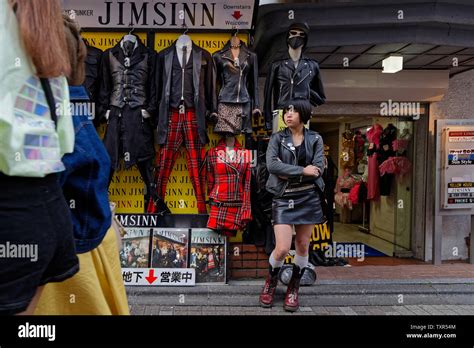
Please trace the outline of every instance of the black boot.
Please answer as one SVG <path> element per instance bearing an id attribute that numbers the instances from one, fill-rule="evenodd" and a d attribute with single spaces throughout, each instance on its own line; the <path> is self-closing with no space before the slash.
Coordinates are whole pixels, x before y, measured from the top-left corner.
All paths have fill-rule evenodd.
<path id="1" fill-rule="evenodd" d="M 146 209 L 148 213 L 163 215 L 167 214 L 171 214 L 171 212 L 167 206 L 165 202 L 158 194 L 156 188 L 156 184 L 152 183 L 150 185 L 151 189 L 149 190 L 151 191 L 150 196 L 151 196 L 150 201 L 147 205 Z"/>
<path id="2" fill-rule="evenodd" d="M 278 275 L 281 268 L 276 268 L 274 269 L 270 264 L 269 269 L 269 273 L 266 279 L 265 284 L 260 295 L 260 303 L 262 307 L 267 308 L 272 307 L 273 303 L 275 291 L 278 283 Z"/>
<path id="3" fill-rule="evenodd" d="M 299 300 L 298 295 L 300 284 L 301 278 L 306 269 L 304 268 L 301 270 L 299 266 L 293 264 L 293 271 L 292 276 L 288 285 L 287 291 L 285 296 L 284 309 L 287 311 L 294 312 L 299 309 Z"/>

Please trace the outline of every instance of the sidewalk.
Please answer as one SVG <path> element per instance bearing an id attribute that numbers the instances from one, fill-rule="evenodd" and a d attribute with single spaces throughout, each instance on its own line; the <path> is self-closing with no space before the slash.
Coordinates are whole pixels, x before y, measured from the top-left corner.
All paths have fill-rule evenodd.
<path id="1" fill-rule="evenodd" d="M 456 263 L 437 266 L 429 265 L 375 266 L 351 267 L 317 267 L 318 280 L 315 285 L 301 288 L 301 309 L 296 315 L 357 315 L 362 314 L 379 315 L 474 315 L 474 265 Z M 258 295 L 263 284 L 263 280 L 230 281 L 228 285 L 198 285 L 191 287 L 128 287 L 127 291 L 132 314 L 165 315 L 280 315 L 287 314 L 282 309 L 284 294 L 286 287 L 280 284 L 277 290 L 275 305 L 270 309 L 259 308 Z"/>

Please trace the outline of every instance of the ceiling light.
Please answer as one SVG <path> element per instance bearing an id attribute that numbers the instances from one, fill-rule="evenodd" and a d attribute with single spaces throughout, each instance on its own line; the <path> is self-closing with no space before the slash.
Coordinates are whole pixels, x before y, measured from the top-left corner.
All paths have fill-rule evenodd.
<path id="1" fill-rule="evenodd" d="M 403 70 L 403 57 L 401 56 L 389 56 L 389 57 L 383 60 L 382 63 L 383 69 L 382 73 L 395 73 L 400 71 Z"/>

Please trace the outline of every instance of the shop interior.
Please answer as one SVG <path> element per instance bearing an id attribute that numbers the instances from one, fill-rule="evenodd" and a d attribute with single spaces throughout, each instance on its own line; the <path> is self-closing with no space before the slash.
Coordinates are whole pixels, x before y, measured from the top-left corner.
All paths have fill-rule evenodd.
<path id="1" fill-rule="evenodd" d="M 327 183 L 326 198 L 333 208 L 334 219 L 333 234 L 333 243 L 364 243 L 365 257 L 411 257 L 411 220 L 413 160 L 413 121 L 408 118 L 372 116 L 332 116 L 328 117 L 314 117 L 310 127 L 320 133 L 324 140 L 329 173 L 333 173 Z"/>

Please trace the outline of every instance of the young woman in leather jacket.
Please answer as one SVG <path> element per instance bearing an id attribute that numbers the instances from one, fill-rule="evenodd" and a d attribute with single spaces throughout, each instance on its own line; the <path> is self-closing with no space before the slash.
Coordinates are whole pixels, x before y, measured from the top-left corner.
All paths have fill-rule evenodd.
<path id="1" fill-rule="evenodd" d="M 272 135 L 267 151 L 266 158 L 267 165 L 270 175 L 266 187 L 268 191 L 274 194 L 272 206 L 272 216 L 276 245 L 269 259 L 269 273 L 260 296 L 260 302 L 263 307 L 272 307 L 274 295 L 278 280 L 278 274 L 292 243 L 293 225 L 296 231 L 296 254 L 294 261 L 292 277 L 289 283 L 285 298 L 284 309 L 288 311 L 295 311 L 299 309 L 298 293 L 300 280 L 308 263 L 309 242 L 314 225 L 322 222 L 323 216 L 318 190 L 324 191 L 324 183 L 321 177 L 324 170 L 324 163 L 323 140 L 319 134 L 304 127 L 311 117 L 311 106 L 308 100 L 291 100 L 284 109 L 283 118 L 287 128 Z"/>

